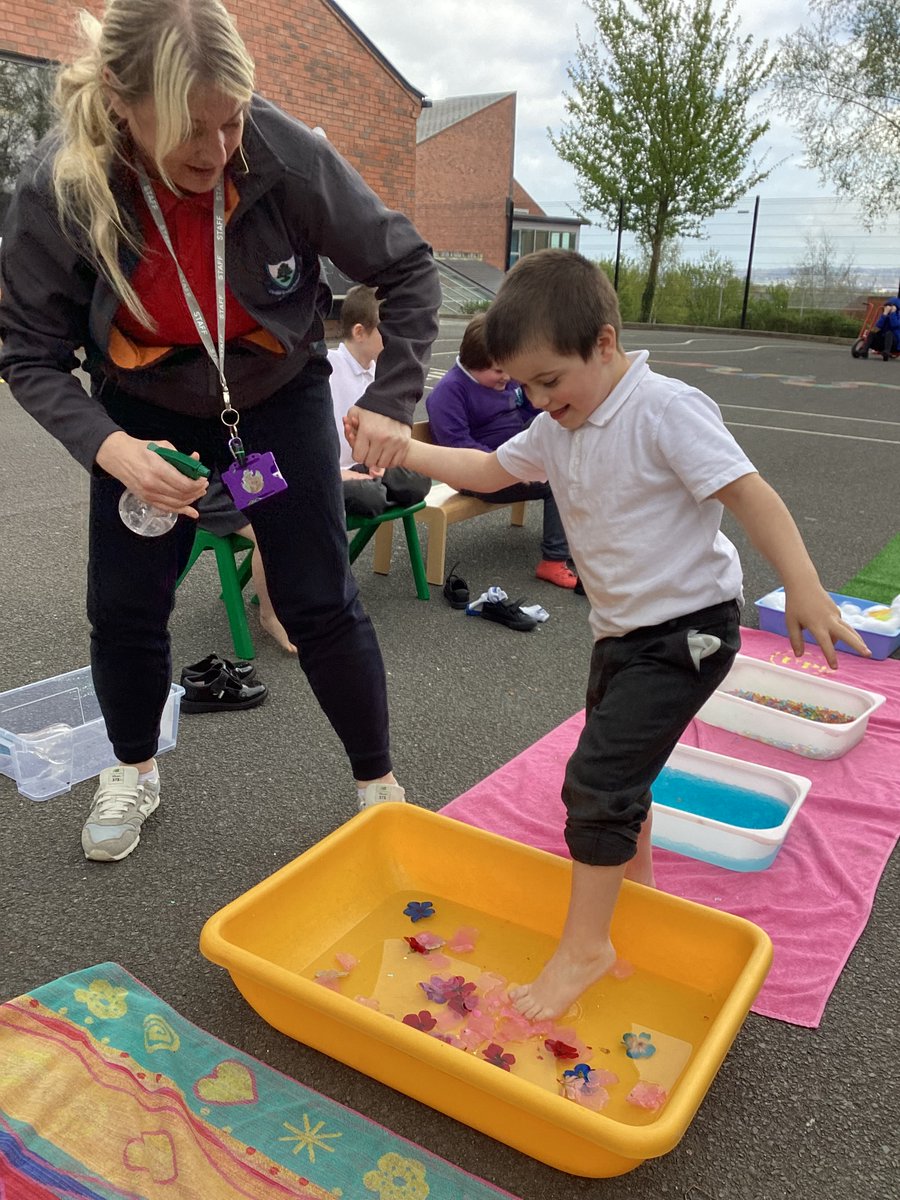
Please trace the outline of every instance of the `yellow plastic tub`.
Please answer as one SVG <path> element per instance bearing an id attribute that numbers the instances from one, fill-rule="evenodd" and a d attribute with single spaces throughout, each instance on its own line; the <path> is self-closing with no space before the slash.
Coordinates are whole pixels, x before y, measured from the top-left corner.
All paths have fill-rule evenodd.
<path id="1" fill-rule="evenodd" d="M 208 919 L 199 944 L 206 958 L 225 967 L 249 1004 L 275 1028 L 557 1169 L 594 1178 L 618 1175 L 674 1148 L 686 1130 L 757 994 L 771 963 L 771 942 L 762 930 L 745 920 L 634 884 L 624 884 L 612 930 L 623 967 L 595 984 L 557 1025 L 574 1030 L 588 1065 L 619 1077 L 602 1112 L 592 1111 L 562 1094 L 561 1073 L 577 1064 L 554 1058 L 541 1035 L 503 1045 L 517 1061 L 510 1072 L 487 1060 L 483 1048 L 462 1049 L 403 1022 L 404 1015 L 437 1010 L 415 982 L 433 975 L 474 980 L 488 971 L 512 983 L 534 978 L 559 936 L 568 903 L 570 862 L 410 805 L 386 804 L 365 811 Z M 631 1088 L 643 1079 L 664 1088 L 668 1098 L 657 1112 L 626 1102 Z M 428 933 L 463 948 L 438 947 L 440 968 L 402 939 Z M 630 1058 L 624 1036 L 648 1034 L 657 1051 L 652 1058 Z M 404 911 L 410 901 L 432 901 L 434 916 L 414 922 Z M 460 930 L 475 927 L 470 950 Z M 331 988 L 314 979 L 322 971 Z"/>

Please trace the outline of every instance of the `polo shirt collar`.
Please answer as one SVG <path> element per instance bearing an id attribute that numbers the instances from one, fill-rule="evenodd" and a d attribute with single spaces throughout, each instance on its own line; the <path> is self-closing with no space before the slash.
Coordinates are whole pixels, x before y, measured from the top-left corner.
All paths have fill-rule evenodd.
<path id="1" fill-rule="evenodd" d="M 647 349 L 625 353 L 630 365 L 621 379 L 608 396 L 587 419 L 587 423 L 600 427 L 607 425 L 627 401 L 633 392 L 649 372 L 648 363 L 649 353 Z"/>
<path id="2" fill-rule="evenodd" d="M 365 376 L 371 380 L 374 374 L 373 365 L 363 366 L 348 349 L 345 343 L 341 341 L 338 348 L 338 353 L 341 354 L 350 366 L 354 374 L 358 376 Z"/>

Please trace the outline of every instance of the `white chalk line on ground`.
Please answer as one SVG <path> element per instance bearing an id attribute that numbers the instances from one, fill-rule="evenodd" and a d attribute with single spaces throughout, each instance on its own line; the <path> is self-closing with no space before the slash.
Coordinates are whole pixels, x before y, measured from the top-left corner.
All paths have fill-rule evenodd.
<path id="1" fill-rule="evenodd" d="M 900 428 L 900 421 L 891 421 L 865 417 L 823 413 L 798 410 L 783 410 L 760 406 L 754 406 L 719 402 L 719 409 L 737 409 L 742 411 L 763 412 L 772 415 L 796 415 L 816 419 L 827 420 L 852 421 Z"/>
<path id="2" fill-rule="evenodd" d="M 726 420 L 726 425 L 730 427 L 746 428 L 773 431 L 783 433 L 790 433 L 843 440 L 854 440 L 875 443 L 879 445 L 900 445 L 900 440 L 893 440 L 875 437 L 870 437 L 854 434 L 845 434 L 807 429 L 799 429 L 788 427 L 766 425 Z"/>

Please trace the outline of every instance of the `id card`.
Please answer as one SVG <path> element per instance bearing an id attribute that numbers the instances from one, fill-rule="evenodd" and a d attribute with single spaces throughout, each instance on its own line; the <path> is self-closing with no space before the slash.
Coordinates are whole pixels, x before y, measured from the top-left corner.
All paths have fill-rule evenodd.
<path id="1" fill-rule="evenodd" d="M 247 454 L 244 464 L 234 463 L 222 473 L 221 478 L 238 508 L 243 509 L 287 489 L 287 483 L 282 477 L 272 452 Z"/>

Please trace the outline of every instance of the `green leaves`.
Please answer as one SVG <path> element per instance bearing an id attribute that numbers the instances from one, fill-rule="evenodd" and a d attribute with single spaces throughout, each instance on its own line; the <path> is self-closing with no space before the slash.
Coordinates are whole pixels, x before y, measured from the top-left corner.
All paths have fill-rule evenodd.
<path id="1" fill-rule="evenodd" d="M 741 38 L 731 17 L 735 0 L 726 0 L 721 12 L 714 11 L 713 0 L 585 0 L 595 22 L 594 38 L 587 40 L 578 32 L 576 59 L 567 69 L 572 88 L 565 96 L 568 121 L 551 141 L 559 154 L 576 169 L 581 203 L 615 225 L 621 197 L 625 202 L 625 223 L 650 250 L 650 274 L 641 319 L 649 319 L 662 244 L 668 239 L 696 231 L 701 221 L 731 205 L 770 173 L 749 160 L 754 146 L 769 128 L 769 122 L 749 119 L 747 106 L 774 69 L 765 42 L 756 48 L 751 37 Z"/>
<path id="2" fill-rule="evenodd" d="M 900 180 L 900 96 L 896 67 L 900 35 L 900 11 L 895 4 L 872 4 L 858 0 L 812 0 L 813 22 L 782 41 L 775 81 L 776 103 L 796 127 L 806 149 L 808 165 L 819 170 L 821 181 L 832 183 L 839 192 L 863 202 L 877 223 L 897 213 L 896 195 Z"/>

